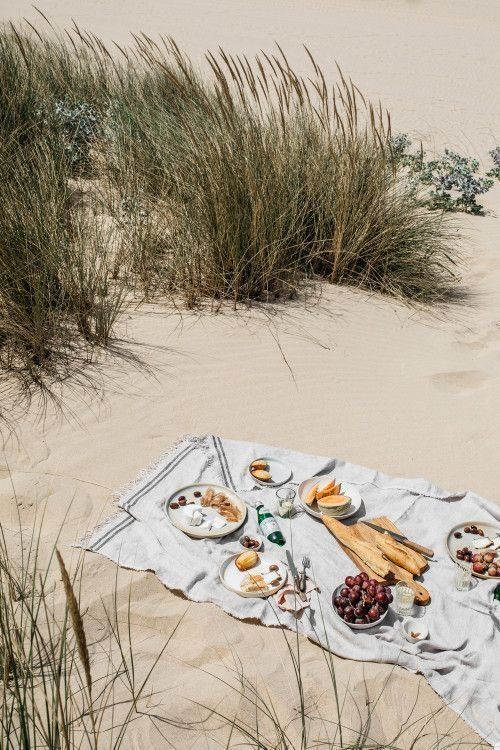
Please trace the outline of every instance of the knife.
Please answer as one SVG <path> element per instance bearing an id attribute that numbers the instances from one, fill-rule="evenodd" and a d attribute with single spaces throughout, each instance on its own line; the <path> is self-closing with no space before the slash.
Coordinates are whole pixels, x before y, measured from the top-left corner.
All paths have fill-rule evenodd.
<path id="1" fill-rule="evenodd" d="M 434 557 L 434 551 L 408 539 L 406 536 L 382 527 L 368 521 L 361 521 L 365 524 L 380 533 L 387 534 L 400 543 L 427 557 Z"/>
<path id="2" fill-rule="evenodd" d="M 302 601 L 307 601 L 307 595 L 300 590 L 300 577 L 290 552 L 286 549 L 286 556 L 290 570 L 292 574 L 294 585 Z"/>

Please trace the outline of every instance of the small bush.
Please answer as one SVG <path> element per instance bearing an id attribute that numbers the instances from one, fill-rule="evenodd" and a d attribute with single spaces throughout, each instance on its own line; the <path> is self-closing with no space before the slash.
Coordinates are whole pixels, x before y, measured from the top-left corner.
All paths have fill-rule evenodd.
<path id="1" fill-rule="evenodd" d="M 390 142 L 390 153 L 397 168 L 401 166 L 407 169 L 409 177 L 409 184 L 416 190 L 419 184 L 430 187 L 428 192 L 421 202 L 433 209 L 448 211 L 462 211 L 476 215 L 483 215 L 483 206 L 477 202 L 477 197 L 489 191 L 494 183 L 492 177 L 496 176 L 495 170 L 491 170 L 484 176 L 478 175 L 479 163 L 476 159 L 464 157 L 446 148 L 441 158 L 426 161 L 423 149 L 418 152 L 409 152 L 412 143 L 406 134 L 402 133 L 393 137 Z M 496 151 L 490 151 L 491 157 L 495 159 Z M 500 176 L 500 167 L 497 172 Z"/>

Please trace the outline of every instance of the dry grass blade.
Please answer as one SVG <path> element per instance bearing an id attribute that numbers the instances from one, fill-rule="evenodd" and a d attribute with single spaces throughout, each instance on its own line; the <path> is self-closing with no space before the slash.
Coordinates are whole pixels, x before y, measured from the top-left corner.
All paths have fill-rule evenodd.
<path id="1" fill-rule="evenodd" d="M 56 553 L 66 597 L 69 612 L 76 641 L 79 657 L 84 669 L 87 688 L 89 694 L 91 715 L 93 718 L 93 711 L 91 703 L 92 691 L 92 679 L 89 653 L 87 643 L 83 622 L 75 593 L 63 559 L 58 549 L 56 547 Z"/>

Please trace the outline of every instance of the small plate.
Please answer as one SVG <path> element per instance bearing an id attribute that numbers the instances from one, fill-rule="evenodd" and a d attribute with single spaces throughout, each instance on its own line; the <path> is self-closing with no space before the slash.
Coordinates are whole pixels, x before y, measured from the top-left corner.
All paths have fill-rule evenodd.
<path id="1" fill-rule="evenodd" d="M 316 518 L 321 518 L 322 514 L 319 509 L 316 500 L 310 507 L 305 501 L 306 494 L 314 485 L 319 482 L 324 485 L 334 477 L 327 475 L 322 476 L 312 477 L 303 481 L 299 486 L 298 491 L 299 502 L 305 511 Z M 349 483 L 340 481 L 342 491 L 351 498 L 351 504 L 347 510 L 341 515 L 335 516 L 336 520 L 343 520 L 354 515 L 359 511 L 362 501 L 361 497 L 357 488 Z"/>
<path id="2" fill-rule="evenodd" d="M 185 486 L 177 490 L 169 497 L 164 506 L 166 514 L 173 525 L 178 528 L 189 536 L 195 538 L 219 538 L 233 533 L 242 526 L 245 521 L 247 512 L 247 508 L 244 502 L 235 492 L 224 486 L 208 483 L 203 484 L 194 484 Z M 233 503 L 240 509 L 241 515 L 241 519 L 236 522 L 228 522 L 222 528 L 210 530 L 194 526 L 189 526 L 189 519 L 184 512 L 182 508 L 173 509 L 170 507 L 172 502 L 176 502 L 179 497 L 183 495 L 189 500 L 194 499 L 195 503 L 199 503 L 199 499 L 194 497 L 194 492 L 199 492 L 203 493 L 209 488 L 214 490 L 214 492 L 224 492 Z M 215 509 L 209 508 L 203 508 L 203 512 L 208 518 L 212 519 L 219 515 Z"/>
<path id="3" fill-rule="evenodd" d="M 339 614 L 334 604 L 334 599 L 339 595 L 340 591 L 345 585 L 345 583 L 340 583 L 335 589 L 332 595 L 332 607 L 335 615 L 340 621 L 354 630 L 363 630 L 372 628 L 381 624 L 386 617 L 390 608 L 390 604 L 388 607 L 378 620 L 374 622 L 364 623 L 363 624 L 347 623 Z"/>
<path id="4" fill-rule="evenodd" d="M 426 639 L 429 635 L 429 631 L 427 625 L 422 620 L 418 619 L 409 619 L 404 623 L 403 627 L 403 631 L 405 636 L 408 641 L 412 643 L 416 643 Z M 412 631 L 414 633 L 418 633 L 418 636 L 411 636 Z"/>
<path id="5" fill-rule="evenodd" d="M 265 598 L 274 594 L 284 586 L 286 582 L 288 573 L 285 565 L 279 560 L 267 554 L 259 554 L 260 560 L 258 564 L 246 571 L 241 571 L 235 566 L 235 561 L 241 552 L 227 558 L 222 562 L 219 572 L 221 582 L 229 590 L 245 598 Z M 252 573 L 269 573 L 269 566 L 274 564 L 278 566 L 278 571 L 276 571 L 276 576 L 281 576 L 282 580 L 278 585 L 263 592 L 254 592 L 246 593 L 240 589 L 240 583 L 247 574 Z"/>
<path id="6" fill-rule="evenodd" d="M 466 521 L 452 527 L 448 533 L 446 539 L 447 548 L 450 556 L 455 562 L 464 564 L 456 556 L 456 551 L 466 546 L 476 552 L 486 552 L 493 549 L 488 548 L 477 550 L 471 545 L 473 541 L 481 538 L 480 535 L 464 533 L 463 529 L 472 524 L 483 530 L 486 536 L 492 539 L 500 535 L 500 523 L 494 524 L 482 521 Z M 499 580 L 500 576 L 491 576 L 480 573 L 472 572 L 473 576 L 486 580 Z M 462 533 L 462 537 L 458 539 L 454 539 L 454 533 L 458 531 Z M 500 560 L 500 550 L 498 548 L 496 560 Z"/>
<path id="7" fill-rule="evenodd" d="M 282 485 L 289 481 L 292 475 L 292 471 L 289 466 L 279 459 L 267 456 L 262 457 L 257 457 L 250 462 L 257 461 L 257 460 L 266 462 L 269 468 L 268 470 L 271 475 L 271 480 L 267 481 L 260 480 L 254 477 L 251 473 L 249 463 L 248 471 L 253 481 L 262 486 L 267 486 L 274 487 Z"/>

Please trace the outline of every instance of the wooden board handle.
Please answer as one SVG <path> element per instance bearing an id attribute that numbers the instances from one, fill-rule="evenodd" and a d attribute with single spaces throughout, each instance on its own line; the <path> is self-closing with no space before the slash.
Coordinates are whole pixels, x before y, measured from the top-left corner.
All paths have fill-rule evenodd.
<path id="1" fill-rule="evenodd" d="M 415 602 L 419 605 L 425 605 L 429 603 L 430 599 L 430 593 L 426 588 L 416 581 L 409 575 L 408 578 L 403 579 L 406 584 L 414 591 L 415 595 Z"/>
<path id="2" fill-rule="evenodd" d="M 422 555 L 429 557 L 434 557 L 434 551 L 421 545 L 416 542 L 407 539 L 402 543 L 406 546 Z"/>

